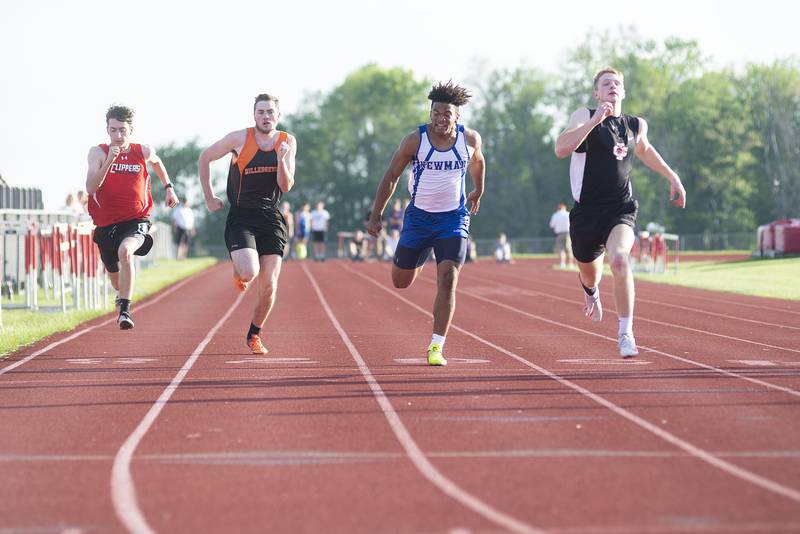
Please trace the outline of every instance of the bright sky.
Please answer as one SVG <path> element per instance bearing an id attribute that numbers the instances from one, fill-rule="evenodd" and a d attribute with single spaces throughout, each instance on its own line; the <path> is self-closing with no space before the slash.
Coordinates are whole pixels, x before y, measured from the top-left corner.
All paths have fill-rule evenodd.
<path id="1" fill-rule="evenodd" d="M 555 73 L 567 50 L 583 43 L 587 32 L 632 25 L 645 37 L 661 40 L 671 35 L 696 40 L 717 65 L 741 66 L 748 62 L 766 63 L 800 53 L 796 22 L 800 19 L 800 3 L 793 0 L 762 0 L 758 2 L 686 0 L 600 3 L 582 0 L 541 2 L 513 0 L 462 0 L 446 4 L 430 0 L 364 1 L 357 0 L 276 2 L 241 0 L 154 1 L 121 2 L 44 0 L 32 2 L 4 2 L 0 8 L 0 173 L 10 185 L 43 188 L 46 209 L 59 209 L 69 191 L 84 188 L 88 148 L 107 140 L 104 115 L 110 103 L 125 103 L 136 110 L 134 140 L 156 145 L 196 138 L 207 145 L 230 131 L 252 125 L 252 98 L 261 91 L 279 95 L 284 113 L 298 109 L 306 92 L 335 88 L 352 70 L 371 62 L 387 67 L 401 66 L 433 79 L 461 81 L 475 73 L 475 65 L 483 60 L 491 67 L 531 66 Z"/>

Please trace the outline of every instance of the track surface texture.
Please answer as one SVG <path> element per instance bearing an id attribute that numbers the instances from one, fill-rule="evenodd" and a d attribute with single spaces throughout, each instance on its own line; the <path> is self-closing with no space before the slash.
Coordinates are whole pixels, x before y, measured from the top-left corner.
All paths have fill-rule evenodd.
<path id="1" fill-rule="evenodd" d="M 244 341 L 256 291 L 241 295 L 231 286 L 230 264 L 218 265 L 134 305 L 135 330 L 122 332 L 108 315 L 13 354 L 0 364 L 0 533 L 189 533 L 206 532 L 445 533 L 550 532 L 554 533 L 799 532 L 800 521 L 800 303 L 638 282 L 634 328 L 641 355 L 626 361 L 616 355 L 616 317 L 609 278 L 600 283 L 606 315 L 600 324 L 583 318 L 577 273 L 553 270 L 546 260 L 530 260 L 502 266 L 487 261 L 465 266 L 460 277 L 457 308 L 444 350 L 449 366 L 427 367 L 424 357 L 431 330 L 435 267 L 429 263 L 411 289 L 392 289 L 389 264 L 334 261 L 284 264 L 276 305 L 263 335 L 270 352 L 265 357 L 248 354 Z"/>

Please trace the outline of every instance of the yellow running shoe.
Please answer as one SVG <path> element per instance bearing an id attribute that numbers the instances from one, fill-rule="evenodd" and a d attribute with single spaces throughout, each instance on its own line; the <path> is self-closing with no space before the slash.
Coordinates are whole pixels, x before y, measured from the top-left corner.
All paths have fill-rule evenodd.
<path id="1" fill-rule="evenodd" d="M 442 353 L 442 346 L 436 343 L 432 343 L 429 347 L 428 352 L 428 364 L 434 366 L 446 366 L 447 362 Z"/>

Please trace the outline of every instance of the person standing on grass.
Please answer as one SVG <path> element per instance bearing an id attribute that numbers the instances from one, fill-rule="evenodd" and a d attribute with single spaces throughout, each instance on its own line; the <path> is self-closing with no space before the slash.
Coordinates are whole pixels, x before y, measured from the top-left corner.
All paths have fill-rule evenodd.
<path id="1" fill-rule="evenodd" d="M 431 101 L 430 122 L 419 127 L 404 137 L 395 153 L 377 189 L 368 226 L 369 233 L 377 238 L 383 227 L 381 219 L 387 204 L 395 190 L 400 176 L 408 164 L 412 163 L 413 179 L 409 185 L 412 200 L 406 209 L 392 269 L 392 280 L 395 288 L 408 288 L 419 275 L 433 248 L 437 263 L 437 290 L 433 312 L 433 331 L 428 349 L 428 364 L 438 366 L 448 364 L 442 353 L 455 307 L 455 295 L 459 272 L 465 260 L 469 233 L 470 216 L 477 214 L 484 189 L 485 167 L 480 134 L 458 123 L 460 107 L 466 104 L 472 95 L 465 89 L 449 82 L 434 85 L 428 96 Z M 471 176 L 475 187 L 465 195 L 467 170 Z"/>
<path id="2" fill-rule="evenodd" d="M 648 140 L 648 126 L 643 118 L 622 114 L 622 102 L 625 97 L 624 77 L 620 71 L 608 67 L 599 71 L 594 77 L 593 96 L 597 102 L 597 109 L 580 108 L 573 113 L 566 128 L 557 138 L 555 152 L 559 159 L 571 154 L 570 175 L 572 192 L 575 203 L 569 217 L 573 253 L 579 267 L 579 278 L 584 294 L 584 314 L 594 321 L 602 320 L 602 308 L 598 286 L 602 275 L 604 254 L 608 252 L 614 283 L 614 298 L 619 319 L 618 338 L 619 353 L 624 359 L 638 354 L 633 333 L 634 283 L 630 263 L 630 253 L 635 240 L 634 229 L 639 203 L 633 198 L 630 174 L 634 154 L 649 168 L 666 178 L 670 184 L 670 199 L 676 207 L 685 208 L 686 193 L 679 177 L 664 161 Z"/>
<path id="3" fill-rule="evenodd" d="M 572 244 L 569 235 L 569 213 L 566 209 L 566 205 L 562 203 L 558 203 L 557 209 L 551 216 L 549 225 L 555 235 L 555 239 L 554 252 L 558 255 L 561 269 L 570 268 L 574 268 L 574 262 L 571 249 Z"/>
<path id="4" fill-rule="evenodd" d="M 313 255 L 314 261 L 325 261 L 326 257 L 326 238 L 329 226 L 329 222 L 331 218 L 330 214 L 325 208 L 324 202 L 318 200 L 315 210 L 310 213 L 310 226 L 312 239 Z"/>
<path id="5" fill-rule="evenodd" d="M 106 129 L 109 136 L 109 143 L 92 147 L 89 151 L 86 190 L 88 194 L 88 211 L 95 225 L 93 240 L 97 244 L 111 283 L 118 294 L 115 303 L 119 311 L 118 324 L 120 329 L 129 330 L 135 326 L 131 313 L 131 303 L 135 282 L 134 255 L 146 255 L 152 247 L 153 239 L 148 233 L 151 225 L 149 217 L 153 207 L 147 163 L 151 164 L 166 191 L 165 205 L 172 208 L 180 203 L 166 169 L 151 145 L 131 143 L 133 110 L 126 106 L 112 105 L 106 113 Z"/>
<path id="6" fill-rule="evenodd" d="M 280 211 L 281 196 L 293 187 L 297 145 L 294 136 L 277 129 L 280 114 L 278 98 L 268 94 L 260 94 L 255 99 L 253 111 L 255 124 L 251 127 L 230 133 L 203 151 L 199 159 L 199 175 L 207 207 L 212 213 L 221 210 L 225 204 L 215 195 L 211 183 L 210 163 L 232 154 L 227 183 L 227 197 L 230 206 L 225 227 L 225 241 L 232 261 L 234 283 L 237 289 L 244 292 L 252 281 L 257 281 L 258 297 L 246 338 L 247 347 L 255 354 L 268 354 L 261 338 L 261 331 L 274 305 L 282 260 L 288 239 L 287 223 Z"/>

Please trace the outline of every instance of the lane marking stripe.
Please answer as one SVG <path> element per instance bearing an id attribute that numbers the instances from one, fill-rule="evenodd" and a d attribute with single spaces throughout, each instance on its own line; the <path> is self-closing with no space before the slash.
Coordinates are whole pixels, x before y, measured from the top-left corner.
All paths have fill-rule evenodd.
<path id="1" fill-rule="evenodd" d="M 578 392 L 667 442 L 685 451 L 691 455 L 733 476 L 749 482 L 764 489 L 788 498 L 796 502 L 800 502 L 800 491 L 794 489 L 752 472 L 724 460 L 707 451 L 687 442 L 587 389 L 535 364 L 520 356 L 508 350 L 462 328 L 452 323 L 452 328 L 498 351 Z M 397 294 L 372 278 L 357 271 L 347 266 L 343 266 L 344 269 L 357 275 L 427 316 L 432 317 L 431 313 L 409 300 Z M 560 325 L 560 323 L 544 319 L 550 323 Z M 492 304 L 492 300 L 483 299 Z"/>
<path id="2" fill-rule="evenodd" d="M 542 531 L 497 510 L 461 488 L 441 473 L 429 460 L 419 447 L 403 423 L 362 357 L 335 316 L 314 277 L 304 263 L 303 268 L 331 322 L 359 368 L 384 414 L 392 430 L 408 456 L 421 474 L 448 496 L 490 521 L 514 532 L 527 533 L 538 533 Z"/>

